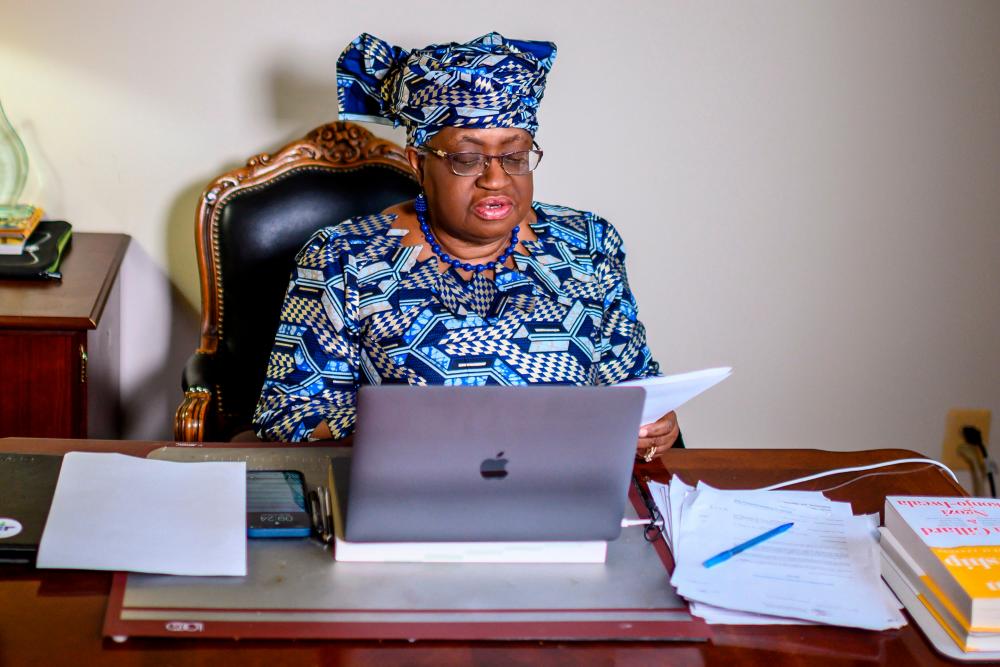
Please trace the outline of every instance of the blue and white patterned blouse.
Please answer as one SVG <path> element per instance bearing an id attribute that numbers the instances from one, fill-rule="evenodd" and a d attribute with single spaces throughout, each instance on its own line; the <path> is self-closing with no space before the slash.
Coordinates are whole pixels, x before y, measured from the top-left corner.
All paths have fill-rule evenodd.
<path id="1" fill-rule="evenodd" d="M 532 384 L 602 385 L 658 374 L 658 365 L 651 357 L 627 278 L 622 240 L 612 225 L 595 214 L 547 204 L 533 203 L 537 219 L 531 226 L 538 240 L 521 242 L 531 255 L 514 254 L 517 269 L 500 268 L 492 280 L 480 274 L 467 281 L 451 268 L 441 274 L 436 256 L 417 262 L 422 247 L 401 245 L 405 230 L 392 229 L 393 214 L 379 214 L 354 218 L 316 233 L 298 254 L 286 297 L 253 425 L 266 441 L 305 441 L 324 419 L 336 439 L 350 434 L 354 428 L 356 390 L 360 384 L 458 385 L 517 385 Z"/>

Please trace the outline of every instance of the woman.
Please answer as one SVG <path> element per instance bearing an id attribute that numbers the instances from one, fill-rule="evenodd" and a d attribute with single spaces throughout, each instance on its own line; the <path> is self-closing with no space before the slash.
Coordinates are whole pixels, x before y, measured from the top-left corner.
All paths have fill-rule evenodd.
<path id="1" fill-rule="evenodd" d="M 551 43 L 508 40 L 495 32 L 468 43 L 431 46 L 411 53 L 366 34 L 359 36 L 337 61 L 340 117 L 405 125 L 408 137 L 406 153 L 424 191 L 415 200 L 320 230 L 298 254 L 254 422 L 262 439 L 290 441 L 347 437 L 353 430 L 356 388 L 363 383 L 482 385 L 564 384 L 603 385 L 657 374 L 626 278 L 622 241 L 612 225 L 591 213 L 533 202 L 533 173 L 543 154 L 534 142 L 537 108 L 557 49 Z M 679 432 L 673 412 L 640 428 L 636 453 L 648 461 L 675 443 Z"/>

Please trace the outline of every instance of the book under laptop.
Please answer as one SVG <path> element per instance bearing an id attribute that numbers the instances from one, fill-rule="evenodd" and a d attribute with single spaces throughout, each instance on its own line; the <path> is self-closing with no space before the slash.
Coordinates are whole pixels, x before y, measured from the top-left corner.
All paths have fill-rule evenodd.
<path id="1" fill-rule="evenodd" d="M 602 562 L 608 541 L 618 538 L 624 514 L 645 393 L 641 388 L 537 386 L 521 387 L 443 387 L 365 386 L 359 390 L 356 434 L 348 471 L 342 459 L 333 461 L 331 477 L 338 560 L 389 560 L 498 562 Z"/>

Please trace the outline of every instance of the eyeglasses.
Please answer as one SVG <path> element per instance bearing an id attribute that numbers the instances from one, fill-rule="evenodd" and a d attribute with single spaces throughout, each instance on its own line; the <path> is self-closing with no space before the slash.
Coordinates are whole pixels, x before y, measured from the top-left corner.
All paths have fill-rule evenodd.
<path id="1" fill-rule="evenodd" d="M 544 152 L 533 142 L 534 149 L 511 152 L 499 155 L 494 155 L 472 152 L 461 152 L 451 153 L 425 146 L 421 147 L 422 151 L 432 154 L 449 162 L 453 173 L 458 176 L 482 176 L 489 167 L 493 159 L 499 160 L 502 168 L 509 175 L 514 176 L 525 175 L 533 171 L 539 164 Z"/>

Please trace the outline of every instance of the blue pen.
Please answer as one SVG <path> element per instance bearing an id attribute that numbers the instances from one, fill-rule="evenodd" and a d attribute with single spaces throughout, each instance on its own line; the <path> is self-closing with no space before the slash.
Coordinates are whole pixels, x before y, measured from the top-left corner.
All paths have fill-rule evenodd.
<path id="1" fill-rule="evenodd" d="M 762 534 L 744 542 L 730 549 L 724 551 L 704 561 L 702 566 L 709 568 L 725 561 L 750 548 L 782 533 L 791 528 L 794 524 L 790 522 L 779 526 Z"/>

